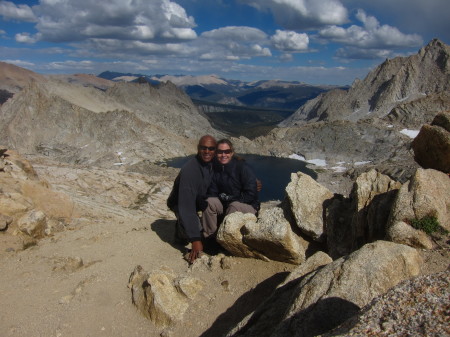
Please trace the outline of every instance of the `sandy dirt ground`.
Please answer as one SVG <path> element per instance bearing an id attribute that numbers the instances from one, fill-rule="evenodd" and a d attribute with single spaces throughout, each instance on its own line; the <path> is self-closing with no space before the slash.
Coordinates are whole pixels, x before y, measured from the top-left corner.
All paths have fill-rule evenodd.
<path id="1" fill-rule="evenodd" d="M 146 175 L 115 170 L 106 170 L 79 167 L 75 168 L 35 158 L 32 163 L 40 178 L 48 181 L 54 190 L 61 191 L 70 196 L 74 202 L 73 220 L 64 224 L 64 228 L 42 239 L 27 249 L 23 249 L 22 237 L 13 234 L 14 228 L 0 234 L 0 336 L 31 337 L 128 336 L 163 336 L 167 337 L 222 336 L 232 329 L 240 320 L 255 309 L 275 288 L 295 266 L 283 263 L 231 257 L 227 257 L 227 268 L 190 267 L 182 257 L 186 248 L 173 243 L 174 225 L 174 215 L 165 207 L 165 201 L 170 190 L 176 171 L 168 169 L 154 169 L 154 175 Z M 131 273 L 138 264 L 147 272 L 164 269 L 180 276 L 186 275 L 203 280 L 206 285 L 194 299 L 190 300 L 188 309 L 176 324 L 170 327 L 158 327 L 140 313 L 132 303 L 128 282 Z M 424 272 L 433 272 L 445 269 L 449 264 L 448 243 L 446 249 L 438 252 L 423 252 L 428 268 Z M 326 183 L 327 177 L 321 177 L 321 182 Z"/>
<path id="2" fill-rule="evenodd" d="M 22 238 L 11 234 L 13 229 L 0 233 L 0 259 L 1 263 L 0 284 L 0 336 L 56 336 L 186 336 L 219 336 L 225 333 L 263 301 L 294 266 L 288 264 L 230 257 L 228 259 L 228 269 L 190 268 L 182 256 L 186 248 L 173 243 L 174 215 L 164 206 L 174 175 L 166 176 L 156 175 L 151 177 L 129 173 L 77 168 L 36 161 L 32 163 L 40 178 L 46 179 L 55 190 L 62 191 L 71 196 L 75 204 L 73 220 L 65 225 L 64 229 L 40 240 L 35 245 L 23 250 Z M 189 308 L 177 324 L 168 328 L 157 327 L 140 313 L 132 303 L 130 290 L 127 285 L 131 273 L 138 264 L 146 271 L 170 269 L 177 275 L 188 275 L 205 281 L 206 285 L 194 299 L 189 301 Z"/>

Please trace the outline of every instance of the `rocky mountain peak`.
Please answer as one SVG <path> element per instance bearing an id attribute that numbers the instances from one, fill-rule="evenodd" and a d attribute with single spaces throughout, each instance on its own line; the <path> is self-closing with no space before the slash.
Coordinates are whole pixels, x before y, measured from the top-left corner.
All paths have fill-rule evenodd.
<path id="1" fill-rule="evenodd" d="M 323 120 L 344 120 L 355 121 L 366 118 L 382 118 L 388 115 L 392 109 L 401 104 L 410 103 L 428 96 L 448 91 L 450 87 L 450 74 L 449 69 L 450 47 L 438 39 L 434 39 L 416 54 L 408 57 L 397 57 L 393 59 L 388 59 L 373 70 L 362 80 L 356 80 L 348 91 L 340 90 L 333 90 L 319 96 L 303 105 L 291 116 L 279 125 L 284 127 Z M 431 102 L 429 107 L 424 110 L 438 111 Z"/>

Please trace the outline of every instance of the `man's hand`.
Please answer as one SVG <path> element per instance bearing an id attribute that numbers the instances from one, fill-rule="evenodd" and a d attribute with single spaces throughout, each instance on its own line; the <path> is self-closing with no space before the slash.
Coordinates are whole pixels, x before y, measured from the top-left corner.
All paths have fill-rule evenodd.
<path id="1" fill-rule="evenodd" d="M 193 241 L 192 243 L 192 247 L 191 251 L 189 255 L 189 263 L 191 263 L 192 264 L 196 259 L 200 257 L 200 254 L 203 250 L 203 245 L 201 241 Z"/>
<path id="2" fill-rule="evenodd" d="M 260 192 L 262 189 L 262 182 L 258 179 L 256 179 L 257 191 L 258 192 Z"/>

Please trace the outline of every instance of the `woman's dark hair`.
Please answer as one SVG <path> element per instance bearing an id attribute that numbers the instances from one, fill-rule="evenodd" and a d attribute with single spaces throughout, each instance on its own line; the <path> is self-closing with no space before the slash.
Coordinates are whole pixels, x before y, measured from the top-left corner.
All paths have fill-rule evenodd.
<path id="1" fill-rule="evenodd" d="M 222 139 L 217 142 L 217 147 L 221 144 L 227 144 L 229 146 L 233 153 L 235 152 L 234 149 L 232 142 L 228 139 Z"/>

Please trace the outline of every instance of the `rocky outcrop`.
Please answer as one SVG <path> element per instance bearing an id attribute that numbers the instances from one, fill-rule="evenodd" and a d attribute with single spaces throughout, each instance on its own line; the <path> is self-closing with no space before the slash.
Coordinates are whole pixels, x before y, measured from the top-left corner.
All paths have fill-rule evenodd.
<path id="1" fill-rule="evenodd" d="M 337 326 L 355 314 L 373 299 L 385 292 L 402 281 L 418 275 L 422 262 L 418 252 L 414 249 L 406 246 L 384 241 L 378 241 L 367 245 L 345 258 L 341 258 L 278 288 L 268 300 L 232 332 L 227 336 L 315 336 L 325 332 Z"/>
<path id="2" fill-rule="evenodd" d="M 256 258 L 262 259 L 268 261 L 267 257 L 257 251 L 246 245 L 243 241 L 242 229 L 246 226 L 247 223 L 253 223 L 257 221 L 255 215 L 249 213 L 245 214 L 238 212 L 227 215 L 218 230 L 216 239 L 218 243 L 234 256 Z"/>
<path id="3" fill-rule="evenodd" d="M 38 211 L 32 210 L 26 214 L 21 217 L 18 221 L 18 226 L 19 230 L 25 233 L 34 238 L 42 238 L 44 235 L 47 228 L 47 220 L 46 216 L 42 211 Z"/>
<path id="4" fill-rule="evenodd" d="M 46 80 L 45 76 L 36 73 L 31 71 L 14 65 L 10 63 L 0 62 L 0 90 L 13 94 L 17 93 L 23 88 L 33 81 L 38 82 L 45 82 Z"/>
<path id="5" fill-rule="evenodd" d="M 305 259 L 305 249 L 296 234 L 292 231 L 290 223 L 285 219 L 281 208 L 271 208 L 261 212 L 258 219 L 252 214 L 244 214 L 237 212 L 226 216 L 217 233 L 217 242 L 234 256 L 256 258 L 267 261 L 271 260 L 280 261 L 296 264 L 302 263 Z"/>
<path id="6" fill-rule="evenodd" d="M 368 74 L 364 80 L 356 80 L 348 91 L 342 90 L 332 90 L 309 101 L 302 106 L 292 115 L 281 123 L 267 135 L 255 139 L 254 144 L 246 147 L 247 151 L 257 152 L 283 157 L 287 157 L 293 154 L 301 156 L 308 160 L 320 159 L 326 161 L 329 170 L 336 166 L 342 166 L 347 170 L 355 169 L 366 170 L 369 166 L 374 168 L 396 180 L 403 182 L 409 179 L 417 165 L 412 158 L 410 146 L 413 136 L 423 123 L 430 123 L 436 114 L 450 109 L 449 81 L 450 71 L 450 47 L 439 40 L 433 40 L 416 54 L 408 57 L 399 57 L 386 61 Z M 366 163 L 361 169 L 360 163 Z"/>
<path id="7" fill-rule="evenodd" d="M 395 106 L 416 100 L 428 95 L 448 91 L 450 87 L 449 81 L 450 67 L 450 46 L 434 38 L 428 45 L 424 47 L 415 55 L 407 57 L 398 57 L 384 62 L 368 74 L 364 80 L 356 80 L 348 91 L 338 90 L 333 90 L 317 97 L 304 105 L 291 116 L 279 125 L 283 127 L 292 126 L 298 123 L 316 121 L 344 119 L 354 121 L 369 117 L 385 117 Z"/>
<path id="8" fill-rule="evenodd" d="M 132 302 L 143 315 L 151 320 L 156 326 L 165 327 L 173 325 L 177 322 L 182 321 L 184 315 L 189 305 L 188 300 L 194 298 L 202 289 L 204 285 L 201 280 L 190 277 L 177 277 L 174 272 L 166 268 L 148 273 L 144 271 L 142 267 L 138 265 L 130 275 L 128 287 L 131 289 L 132 297 Z"/>
<path id="9" fill-rule="evenodd" d="M 427 336 L 445 336 L 450 334 L 448 323 L 448 299 L 450 295 L 450 271 L 446 270 L 435 274 L 415 278 L 403 282 L 391 289 L 387 293 L 376 298 L 357 315 L 351 318 L 336 329 L 323 335 L 323 337 L 340 336 L 346 337 L 355 336 L 410 336 L 414 335 Z"/>
<path id="10" fill-rule="evenodd" d="M 324 210 L 331 200 L 334 194 L 318 183 L 308 175 L 300 172 L 291 174 L 291 182 L 287 185 L 286 190 L 287 197 L 289 201 L 290 207 L 295 219 L 295 221 L 300 230 L 315 240 L 320 242 L 324 240 L 324 235 L 325 231 L 324 226 L 325 222 L 324 215 Z"/>
<path id="11" fill-rule="evenodd" d="M 415 159 L 423 168 L 429 168 L 438 170 L 446 173 L 450 173 L 450 111 L 449 111 L 438 114 L 430 125 L 424 125 L 417 136 L 412 143 L 412 147 L 414 151 Z"/>
<path id="12" fill-rule="evenodd" d="M 412 227 L 406 223 L 416 219 L 421 219 L 427 216 L 432 216 L 436 217 L 440 225 L 446 230 L 450 230 L 450 181 L 447 175 L 441 172 L 430 169 L 418 169 L 416 173 L 411 180 L 402 185 L 394 201 L 389 219 L 387 225 L 387 236 L 389 240 L 400 243 L 422 248 L 432 248 L 432 243 L 425 233 Z"/>
<path id="13" fill-rule="evenodd" d="M 352 221 L 352 251 L 360 247 L 364 244 L 378 240 L 384 239 L 386 234 L 385 228 L 390 212 L 390 208 L 401 184 L 382 174 L 373 169 L 368 172 L 361 174 L 356 180 L 350 197 L 353 201 L 353 207 L 354 215 Z"/>
<path id="14" fill-rule="evenodd" d="M 384 239 L 386 235 L 386 223 L 388 219 L 393 201 L 401 184 L 373 169 L 358 176 L 354 184 L 351 192 L 349 198 L 339 197 L 335 197 L 326 209 L 326 222 L 327 246 L 330 254 L 334 259 L 351 253 L 359 248 L 363 245 L 374 241 Z"/>
<path id="15" fill-rule="evenodd" d="M 59 230 L 62 224 L 70 222 L 74 214 L 74 204 L 70 197 L 64 193 L 53 190 L 46 181 L 40 179 L 31 164 L 27 160 L 20 156 L 17 152 L 0 147 L 0 220 L 0 227 L 3 231 L 7 231 L 13 233 L 17 230 L 18 234 L 22 235 L 24 240 L 29 240 L 25 237 L 40 238 Z"/>
<path id="16" fill-rule="evenodd" d="M 297 236 L 291 228 L 291 224 L 285 219 L 283 209 L 276 207 L 270 209 L 264 210 L 260 212 L 257 222 L 251 222 L 247 223 L 244 229 L 243 242 L 250 247 L 259 252 L 271 260 L 287 262 L 295 264 L 301 264 L 305 259 L 305 249 Z"/>
<path id="17" fill-rule="evenodd" d="M 111 167 L 129 166 L 150 158 L 155 161 L 167 158 L 186 155 L 194 152 L 196 143 L 201 135 L 209 133 L 219 136 L 221 133 L 213 129 L 205 117 L 200 114 L 188 97 L 171 84 L 154 87 L 148 84 L 119 83 L 105 92 L 95 88 L 55 81 L 49 81 L 42 83 L 31 83 L 0 107 L 0 142 L 24 153 L 45 155 L 64 162 Z"/>
<path id="18" fill-rule="evenodd" d="M 328 170 L 332 171 L 332 167 L 344 162 L 344 167 L 350 169 L 355 167 L 366 171 L 365 166 L 360 167 L 355 164 L 363 162 L 378 168 L 381 172 L 384 166 L 393 173 L 396 180 L 406 181 L 410 177 L 411 169 L 418 166 L 412 158 L 410 148 L 411 138 L 401 133 L 401 129 L 397 127 L 391 127 L 385 122 L 375 119 L 354 121 L 339 120 L 326 122 L 322 121 L 303 125 L 273 129 L 268 135 L 254 139 L 252 144 L 246 144 L 243 150 L 282 157 L 287 157 L 293 154 L 301 155 L 307 160 L 321 159 L 326 162 Z"/>

